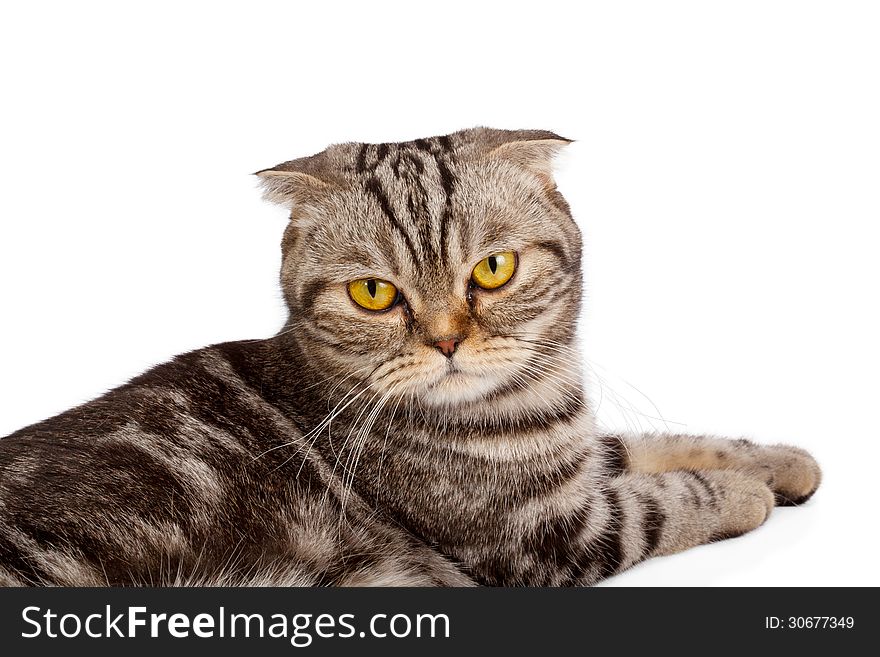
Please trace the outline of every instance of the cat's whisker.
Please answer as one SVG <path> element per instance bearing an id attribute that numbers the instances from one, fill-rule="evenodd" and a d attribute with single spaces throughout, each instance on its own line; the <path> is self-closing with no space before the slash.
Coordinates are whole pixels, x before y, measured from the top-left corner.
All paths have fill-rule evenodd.
<path id="1" fill-rule="evenodd" d="M 339 377 L 335 375 L 331 375 L 309 385 L 301 387 L 303 391 L 311 389 L 331 380 L 339 378 L 340 379 L 328 392 L 328 403 L 333 393 L 340 385 L 353 376 L 355 376 L 363 372 L 369 368 L 367 367 L 362 367 L 348 374 L 343 377 Z"/>
<path id="2" fill-rule="evenodd" d="M 353 403 L 373 386 L 381 381 L 385 377 L 380 377 L 374 381 L 369 379 L 384 363 L 374 367 L 368 376 L 366 381 L 358 381 L 342 398 L 328 415 L 317 425 L 298 440 L 275 446 L 266 450 L 252 459 L 255 460 L 272 451 L 305 442 L 309 442 L 309 448 L 313 445 L 316 438 L 324 429 L 329 427 L 332 421 L 341 414 Z M 345 404 L 346 400 L 361 384 L 366 384 L 366 387 L 358 393 Z M 300 452 L 298 449 L 291 458 Z M 290 459 L 286 459 L 281 465 L 285 464 Z M 343 380 L 343 381 L 351 377 L 352 373 Z"/>
<path id="3" fill-rule="evenodd" d="M 343 383 L 352 377 L 363 373 L 369 367 L 364 367 L 349 374 L 344 377 L 330 388 L 330 389 L 327 393 L 327 407 L 329 412 L 333 396 L 336 390 L 340 388 Z M 366 376 L 369 378 L 375 370 L 375 367 L 372 372 Z"/>
<path id="4" fill-rule="evenodd" d="M 350 469 L 348 486 L 343 495 L 342 504 L 343 513 L 348 496 L 354 484 L 355 475 L 362 451 L 370 435 L 373 425 L 387 402 L 387 400 L 391 398 L 402 383 L 397 383 L 386 392 L 365 422 L 363 427 L 360 430 L 353 455 L 354 461 Z M 346 467 L 348 467 L 349 460 L 346 460 Z"/>
<path id="5" fill-rule="evenodd" d="M 553 355 L 549 355 L 538 352 L 534 352 L 535 356 L 540 356 L 541 360 L 548 361 L 543 363 L 536 359 L 529 359 L 534 371 L 553 373 L 558 377 L 573 387 L 580 388 L 582 384 L 581 380 L 566 370 L 570 370 L 567 363 L 554 357 Z M 547 366 L 548 363 L 563 366 L 556 369 L 550 370 Z"/>
<path id="6" fill-rule="evenodd" d="M 600 405 L 607 394 L 620 413 L 620 417 L 626 425 L 629 431 L 637 432 L 645 430 L 638 417 L 661 422 L 668 431 L 670 423 L 684 426 L 684 423 L 675 422 L 664 418 L 655 404 L 645 395 L 633 386 L 652 406 L 657 412 L 656 416 L 639 410 L 626 398 L 614 390 L 588 362 L 581 362 L 597 381 L 600 392 Z M 542 356 L 548 359 L 568 364 L 563 356 L 574 356 L 579 354 L 574 348 L 560 344 L 548 344 L 544 341 L 516 338 L 536 346 L 532 347 L 522 347 L 526 349 L 547 349 L 550 353 L 542 352 Z M 657 429 L 651 425 L 652 431 Z"/>
<path id="7" fill-rule="evenodd" d="M 351 423 L 351 427 L 346 437 L 338 451 L 333 446 L 331 440 L 329 444 L 331 450 L 335 458 L 327 488 L 325 489 L 324 500 L 326 501 L 329 496 L 330 490 L 330 483 L 335 477 L 336 471 L 344 454 L 345 449 L 363 414 L 372 403 L 381 396 L 379 392 L 374 392 L 369 401 L 361 406 L 357 416 Z M 343 465 L 343 477 L 345 473 L 345 469 Z"/>
<path id="8" fill-rule="evenodd" d="M 345 504 L 351 487 L 354 481 L 354 468 L 350 465 L 354 460 L 356 468 L 356 459 L 362 446 L 364 429 L 368 427 L 371 423 L 371 419 L 376 412 L 380 411 L 387 393 L 380 397 L 380 392 L 369 401 L 372 407 L 363 422 L 358 426 L 352 446 L 345 458 L 345 462 L 342 466 L 342 470 L 341 475 L 343 486 L 341 505 L 344 513 Z M 374 401 L 379 396 L 379 400 L 376 404 Z M 344 455 L 340 453 L 340 459 Z"/>
<path id="9" fill-rule="evenodd" d="M 368 386 L 359 392 L 341 408 L 342 400 L 333 411 L 313 429 L 303 436 L 298 440 L 280 444 L 272 447 L 253 457 L 252 461 L 255 461 L 265 455 L 273 451 L 298 444 L 311 436 L 320 432 L 333 419 L 343 412 L 349 406 L 361 396 L 370 389 Z M 346 397 L 354 391 L 359 383 L 346 394 Z"/>
<path id="10" fill-rule="evenodd" d="M 377 482 L 381 483 L 382 477 L 382 471 L 384 464 L 387 444 L 396 413 L 404 396 L 400 396 L 397 400 L 393 409 L 388 423 L 380 453 L 380 457 L 378 465 L 377 478 Z"/>
<path id="11" fill-rule="evenodd" d="M 580 355 L 578 351 L 569 345 L 552 340 L 540 339 L 532 339 L 524 337 L 516 337 L 517 340 L 521 340 L 555 352 L 561 355 L 577 355 L 582 364 L 596 377 L 601 389 L 608 389 L 617 400 L 616 404 L 619 410 L 623 411 L 622 405 L 627 406 L 629 411 L 642 417 L 652 420 L 656 420 L 663 423 L 665 429 L 669 430 L 669 424 L 675 424 L 681 426 L 687 426 L 683 423 L 665 419 L 655 403 L 642 391 L 628 381 L 621 379 L 623 383 L 634 390 L 653 407 L 656 415 L 651 415 L 638 410 L 631 402 L 618 392 L 614 391 L 608 383 L 598 372 L 596 368 L 605 369 L 593 361 Z M 629 421 L 624 416 L 624 421 Z"/>
<path id="12" fill-rule="evenodd" d="M 328 436 L 328 444 L 331 450 L 333 449 L 333 444 L 331 430 L 332 421 L 337 417 L 349 406 L 356 400 L 353 399 L 336 413 L 331 413 L 331 415 L 324 419 L 324 421 L 307 434 L 303 436 L 302 440 L 306 440 L 311 436 L 308 446 L 304 446 L 305 449 L 311 449 L 323 430 L 327 428 Z M 373 368 L 371 372 L 367 375 L 366 388 L 356 395 L 359 397 L 362 393 L 366 392 L 374 386 L 388 378 L 392 372 L 380 375 L 375 379 L 370 379 L 370 377 L 374 376 L 383 365 L 388 365 L 388 363 L 383 363 Z M 359 382 L 347 393 L 343 396 L 336 408 L 340 408 L 338 407 L 359 384 L 364 382 Z M 297 473 L 297 478 L 299 475 L 305 462 L 302 462 Z M 408 354 L 404 354 L 403 356 L 410 355 Z"/>
<path id="13" fill-rule="evenodd" d="M 683 426 L 687 425 L 683 423 L 665 419 L 658 407 L 651 398 L 633 384 L 626 380 L 621 378 L 620 380 L 626 385 L 634 390 L 652 406 L 660 420 L 665 423 L 667 431 L 669 428 L 667 423 Z M 606 368 L 593 361 L 588 358 L 585 358 L 585 362 L 590 369 L 598 374 L 595 368 L 599 368 L 607 372 Z"/>
<path id="14" fill-rule="evenodd" d="M 302 441 L 307 441 L 307 445 L 303 445 L 292 455 L 282 463 L 282 466 L 301 451 L 311 449 L 324 429 L 328 429 L 328 444 L 331 450 L 333 449 L 331 429 L 332 421 L 337 417 L 360 396 L 371 389 L 375 385 L 382 382 L 390 376 L 393 371 L 380 375 L 375 379 L 368 379 L 366 382 L 366 387 L 362 390 L 343 407 L 338 412 L 332 412 L 317 426 L 308 433 L 303 436 Z M 382 367 L 394 363 L 397 359 L 379 365 L 373 368 L 368 377 L 375 376 Z M 356 388 L 363 382 L 360 382 L 347 392 L 334 409 L 335 411 Z M 296 473 L 298 477 L 305 463 L 305 459 Z M 407 356 L 412 354 L 403 354 L 400 358 Z"/>
<path id="15" fill-rule="evenodd" d="M 300 444 L 297 450 L 280 464 L 273 469 L 273 472 L 287 463 L 293 458 L 302 452 L 306 452 L 314 447 L 315 443 L 325 428 L 328 432 L 328 444 L 331 450 L 333 449 L 331 433 L 331 427 L 333 419 L 337 417 L 349 406 L 365 393 L 369 391 L 376 382 L 374 381 L 368 381 L 366 387 L 355 395 L 345 406 L 327 417 L 313 429 L 300 439 Z M 356 388 L 363 382 L 359 382 L 344 396 L 334 409 L 334 412 Z M 305 457 L 297 471 L 296 478 L 298 478 L 307 460 Z M 288 443 L 289 446 L 295 443 Z"/>
<path id="16" fill-rule="evenodd" d="M 596 371 L 587 363 L 587 369 L 595 378 L 602 390 L 607 390 L 611 400 L 617 407 L 621 413 L 628 412 L 641 417 L 647 419 L 651 430 L 658 430 L 649 420 L 655 420 L 662 423 L 663 427 L 666 431 L 670 430 L 669 424 L 673 424 L 685 426 L 683 423 L 669 420 L 662 416 L 655 404 L 642 394 L 657 411 L 657 415 L 655 416 L 640 410 L 627 398 L 618 392 Z M 637 430 L 644 430 L 640 423 L 637 426 Z"/>
<path id="17" fill-rule="evenodd" d="M 525 372 L 518 375 L 523 382 L 523 390 L 528 390 L 529 394 L 533 394 L 543 401 L 549 409 L 557 405 L 551 402 L 543 395 L 536 390 L 532 384 L 542 378 L 548 378 L 562 384 L 566 384 L 567 382 L 556 379 L 550 374 L 545 372 L 540 374 L 532 372 Z M 579 401 L 580 398 L 575 391 L 565 389 L 563 385 L 555 391 L 561 400 Z"/>

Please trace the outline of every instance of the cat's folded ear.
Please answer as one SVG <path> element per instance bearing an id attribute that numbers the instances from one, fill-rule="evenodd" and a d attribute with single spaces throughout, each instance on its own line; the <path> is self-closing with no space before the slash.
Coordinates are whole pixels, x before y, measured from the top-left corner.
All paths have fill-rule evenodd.
<path id="1" fill-rule="evenodd" d="M 301 205 L 309 205 L 338 186 L 339 182 L 327 173 L 328 168 L 324 152 L 313 156 L 293 160 L 254 173 L 260 180 L 264 198 L 269 201 L 290 207 Z"/>
<path id="2" fill-rule="evenodd" d="M 560 150 L 573 141 L 549 131 L 537 130 L 497 130 L 478 127 L 475 131 L 478 142 L 482 146 L 481 150 L 484 157 L 502 159 L 533 173 L 549 185 L 553 186 L 553 160 Z"/>

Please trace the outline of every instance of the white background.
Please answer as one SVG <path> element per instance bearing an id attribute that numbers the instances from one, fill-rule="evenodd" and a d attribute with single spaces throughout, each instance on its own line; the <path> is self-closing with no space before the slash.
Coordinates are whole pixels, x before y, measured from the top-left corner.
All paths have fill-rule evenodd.
<path id="1" fill-rule="evenodd" d="M 805 508 L 777 510 L 766 525 L 749 536 L 650 562 L 612 580 L 609 585 L 880 585 L 876 559 L 878 458 L 878 221 L 880 217 L 880 22 L 876 2 L 528 2 L 358 3 L 286 2 L 6 3 L 0 11 L 0 345 L 0 436 L 85 401 L 178 352 L 218 341 L 270 336 L 285 317 L 276 279 L 285 212 L 261 202 L 251 172 L 341 141 L 397 141 L 475 126 L 551 129 L 576 140 L 560 161 L 558 180 L 584 231 L 587 286 L 583 334 L 585 352 L 606 381 L 600 415 L 622 428 L 658 426 L 648 396 L 673 428 L 797 443 L 812 450 L 826 470 L 823 488 Z"/>

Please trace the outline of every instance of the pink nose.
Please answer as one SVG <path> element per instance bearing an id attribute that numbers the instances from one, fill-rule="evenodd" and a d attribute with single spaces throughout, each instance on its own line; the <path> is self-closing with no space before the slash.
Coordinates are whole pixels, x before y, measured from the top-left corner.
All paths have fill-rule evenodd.
<path id="1" fill-rule="evenodd" d="M 442 354 L 448 358 L 452 356 L 455 351 L 457 345 L 461 340 L 457 338 L 448 338 L 450 339 L 438 340 L 433 343 L 434 347 L 441 351 Z"/>

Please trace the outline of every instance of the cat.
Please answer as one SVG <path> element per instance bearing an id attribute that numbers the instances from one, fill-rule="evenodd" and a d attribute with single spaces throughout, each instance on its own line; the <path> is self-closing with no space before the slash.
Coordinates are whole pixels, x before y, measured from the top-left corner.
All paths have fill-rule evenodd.
<path id="1" fill-rule="evenodd" d="M 803 449 L 702 436 L 614 434 L 598 430 L 583 383 L 575 332 L 582 301 L 582 237 L 552 177 L 553 158 L 569 141 L 548 131 L 477 128 L 403 143 L 344 144 L 258 172 L 266 197 L 291 209 L 282 244 L 281 286 L 290 317 L 279 334 L 267 339 L 219 344 L 178 356 L 97 399 L 0 439 L 0 582 L 6 585 L 277 585 L 560 586 L 593 584 L 648 558 L 743 534 L 762 524 L 775 504 L 801 504 L 821 482 L 818 463 Z"/>

